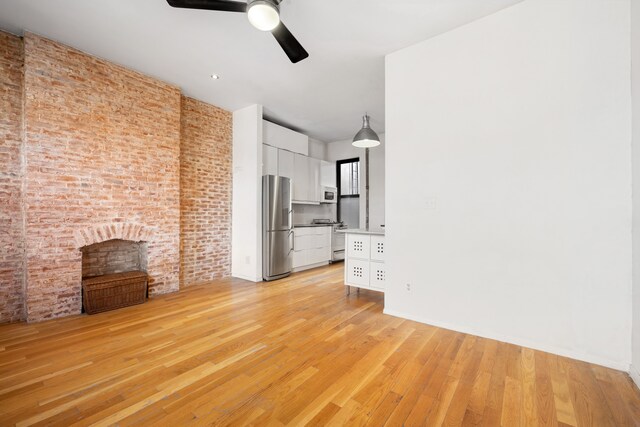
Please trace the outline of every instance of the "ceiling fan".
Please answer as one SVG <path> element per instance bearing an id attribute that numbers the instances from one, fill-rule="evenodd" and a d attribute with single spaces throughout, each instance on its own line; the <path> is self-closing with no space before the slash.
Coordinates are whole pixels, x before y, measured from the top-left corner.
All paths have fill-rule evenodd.
<path id="1" fill-rule="evenodd" d="M 308 57 L 308 53 L 280 20 L 279 11 L 279 3 L 283 0 L 248 0 L 247 3 L 229 0 L 166 0 L 171 7 L 181 8 L 211 10 L 231 12 L 241 12 L 246 13 L 251 24 L 259 30 L 271 32 L 292 63 L 296 63 Z"/>

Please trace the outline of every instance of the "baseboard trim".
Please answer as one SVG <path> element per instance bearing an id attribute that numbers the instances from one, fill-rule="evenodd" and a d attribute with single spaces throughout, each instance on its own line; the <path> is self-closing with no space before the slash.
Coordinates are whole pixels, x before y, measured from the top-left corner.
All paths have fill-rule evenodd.
<path id="1" fill-rule="evenodd" d="M 640 372 L 637 367 L 632 364 L 630 367 L 629 374 L 635 384 L 639 389 L 640 387 Z"/>
<path id="2" fill-rule="evenodd" d="M 530 341 L 529 340 L 476 330 L 472 328 L 462 327 L 458 325 L 442 322 L 424 317 L 408 315 L 405 313 L 385 308 L 382 312 L 385 314 L 410 320 L 454 331 L 477 336 L 517 345 L 582 361 L 630 373 L 636 384 L 640 384 L 636 379 L 640 379 L 640 374 L 634 378 L 629 364 L 613 361 L 595 356 Z"/>
<path id="3" fill-rule="evenodd" d="M 243 275 L 239 274 L 233 274 L 232 272 L 232 277 L 241 279 L 256 283 L 264 281 L 262 277 L 257 278 Z"/>
<path id="4" fill-rule="evenodd" d="M 326 261 L 318 263 L 297 267 L 292 269 L 292 272 L 299 272 L 307 270 L 324 266 L 329 265 L 329 261 Z"/>

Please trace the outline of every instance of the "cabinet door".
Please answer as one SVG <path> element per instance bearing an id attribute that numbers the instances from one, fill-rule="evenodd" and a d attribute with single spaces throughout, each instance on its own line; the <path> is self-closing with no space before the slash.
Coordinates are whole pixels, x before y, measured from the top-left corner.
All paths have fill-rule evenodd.
<path id="1" fill-rule="evenodd" d="M 294 173 L 294 153 L 284 150 L 278 149 L 278 175 L 289 178 L 293 179 Z"/>
<path id="2" fill-rule="evenodd" d="M 263 144 L 263 175 L 278 175 L 278 149 L 274 147 L 267 145 Z"/>
<path id="3" fill-rule="evenodd" d="M 385 277 L 386 275 L 385 264 L 380 262 L 373 262 L 373 260 L 370 264 L 369 274 L 370 276 L 370 286 L 375 289 L 381 290 L 385 290 Z"/>
<path id="4" fill-rule="evenodd" d="M 369 287 L 369 262 L 360 260 L 348 259 L 346 263 L 347 283 L 364 287 Z"/>
<path id="5" fill-rule="evenodd" d="M 269 144 L 275 147 L 285 149 L 297 153 L 308 155 L 308 136 L 305 135 L 267 121 L 263 121 L 263 143 Z"/>
<path id="6" fill-rule="evenodd" d="M 300 154 L 294 154 L 294 162 L 293 185 L 293 195 L 292 199 L 295 201 L 309 201 L 308 187 L 309 185 L 309 176 L 308 157 Z"/>
<path id="7" fill-rule="evenodd" d="M 370 249 L 370 235 L 348 234 L 347 241 L 347 257 L 352 258 L 369 259 Z"/>
<path id="8" fill-rule="evenodd" d="M 337 187 L 336 182 L 336 164 L 333 162 L 321 161 L 321 177 L 320 182 L 321 186 Z"/>
<path id="9" fill-rule="evenodd" d="M 385 249 L 384 236 L 377 236 L 373 235 L 375 236 L 371 236 L 371 254 L 370 256 L 371 260 L 376 261 L 385 262 Z"/>
<path id="10" fill-rule="evenodd" d="M 308 264 L 307 261 L 307 251 L 293 251 L 292 262 L 292 268 L 297 268 L 302 267 Z"/>
<path id="11" fill-rule="evenodd" d="M 308 157 L 308 193 L 309 201 L 316 202 L 320 202 L 321 189 L 320 188 L 320 173 L 321 161 L 318 159 Z"/>

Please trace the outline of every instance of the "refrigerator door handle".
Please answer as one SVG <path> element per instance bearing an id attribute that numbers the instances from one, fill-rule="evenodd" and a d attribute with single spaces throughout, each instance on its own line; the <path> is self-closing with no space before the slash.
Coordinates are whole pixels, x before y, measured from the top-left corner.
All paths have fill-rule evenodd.
<path id="1" fill-rule="evenodd" d="M 289 234 L 289 236 L 293 235 L 293 238 L 291 240 L 291 248 L 290 252 L 295 251 L 295 239 L 294 230 L 291 230 Z"/>

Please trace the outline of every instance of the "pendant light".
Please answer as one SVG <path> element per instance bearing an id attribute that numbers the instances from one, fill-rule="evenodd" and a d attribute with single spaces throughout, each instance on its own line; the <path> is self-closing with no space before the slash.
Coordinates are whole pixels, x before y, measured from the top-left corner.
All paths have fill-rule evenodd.
<path id="1" fill-rule="evenodd" d="M 353 146 L 361 148 L 367 148 L 374 147 L 380 145 L 380 140 L 376 132 L 371 129 L 369 122 L 369 117 L 366 113 L 363 117 L 363 125 L 361 129 L 355 136 L 352 143 Z"/>

